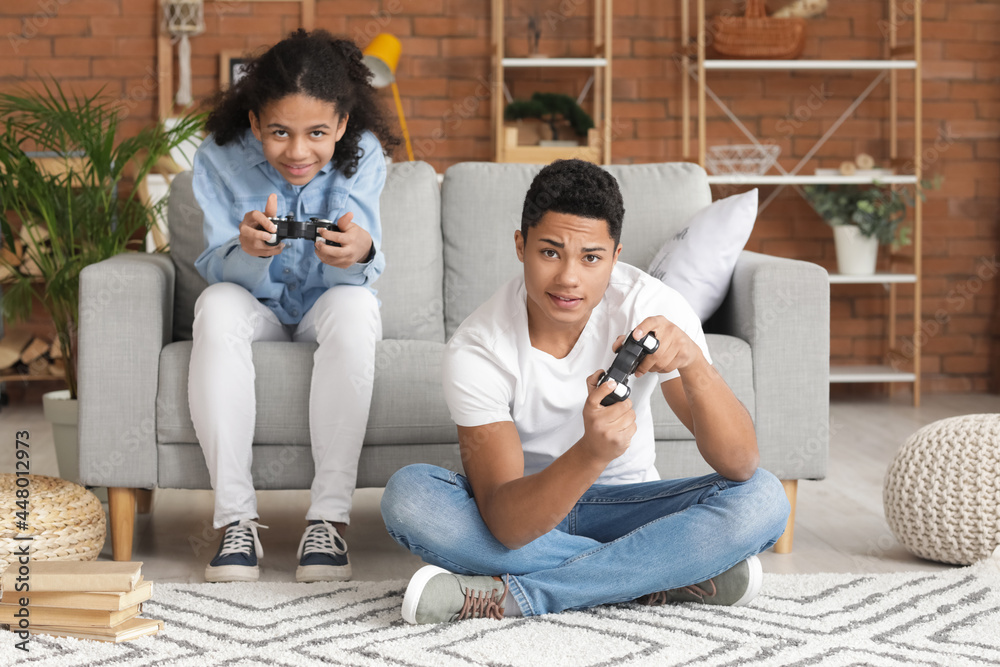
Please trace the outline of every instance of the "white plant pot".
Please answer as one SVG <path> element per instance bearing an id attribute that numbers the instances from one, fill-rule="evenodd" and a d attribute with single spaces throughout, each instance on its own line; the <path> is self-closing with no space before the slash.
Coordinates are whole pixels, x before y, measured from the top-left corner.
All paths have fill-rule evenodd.
<path id="1" fill-rule="evenodd" d="M 875 273 L 879 243 L 876 237 L 865 237 L 855 225 L 835 225 L 833 228 L 838 269 L 839 273 L 846 275 L 871 275 Z"/>
<path id="2" fill-rule="evenodd" d="M 78 400 L 70 398 L 70 390 L 59 390 L 43 394 L 43 411 L 45 417 L 52 425 L 57 462 L 61 479 L 79 483 L 78 412 Z"/>
<path id="3" fill-rule="evenodd" d="M 539 146 L 544 147 L 579 147 L 579 142 L 575 140 L 539 140 Z"/>

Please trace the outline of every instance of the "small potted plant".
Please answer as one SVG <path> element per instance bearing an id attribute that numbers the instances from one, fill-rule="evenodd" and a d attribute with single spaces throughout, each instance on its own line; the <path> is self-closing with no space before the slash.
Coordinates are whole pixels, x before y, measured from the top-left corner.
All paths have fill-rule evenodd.
<path id="1" fill-rule="evenodd" d="M 72 429 L 54 428 L 54 435 L 66 434 L 69 443 L 56 442 L 61 475 L 70 480 L 77 478 L 75 417 L 77 392 L 76 351 L 80 271 L 88 265 L 141 246 L 146 233 L 154 225 L 159 207 L 141 198 L 139 185 L 173 149 L 197 136 L 204 124 L 200 115 L 185 116 L 168 130 L 162 123 L 143 128 L 132 137 L 118 137 L 120 126 L 128 112 L 118 99 L 103 97 L 101 92 L 85 96 L 67 95 L 56 81 L 44 84 L 42 92 L 0 93 L 0 230 L 6 252 L 0 254 L 0 268 L 6 277 L 2 302 L 3 315 L 15 322 L 27 318 L 37 297 L 52 321 L 63 357 L 67 390 L 51 392 L 43 398 L 47 418 L 65 412 L 73 420 Z M 50 157 L 47 166 L 36 158 L 39 153 Z"/>
<path id="2" fill-rule="evenodd" d="M 563 94 L 535 92 L 529 100 L 515 100 L 506 107 L 504 114 L 505 120 L 518 120 L 530 118 L 541 120 L 547 124 L 552 134 L 551 140 L 543 140 L 539 145 L 546 146 L 576 146 L 579 142 L 575 140 L 559 140 L 560 125 L 568 125 L 577 136 L 586 137 L 589 130 L 595 126 L 593 120 L 572 97 Z"/>
<path id="3" fill-rule="evenodd" d="M 803 187 L 806 199 L 814 209 L 833 229 L 839 273 L 849 275 L 872 275 L 875 271 L 879 245 L 905 246 L 910 243 L 910 227 L 906 224 L 907 210 L 915 202 L 913 193 L 908 188 L 894 188 L 877 182 L 870 184 L 808 185 Z M 939 179 L 922 181 L 918 194 L 923 200 L 923 189 L 938 188 Z"/>

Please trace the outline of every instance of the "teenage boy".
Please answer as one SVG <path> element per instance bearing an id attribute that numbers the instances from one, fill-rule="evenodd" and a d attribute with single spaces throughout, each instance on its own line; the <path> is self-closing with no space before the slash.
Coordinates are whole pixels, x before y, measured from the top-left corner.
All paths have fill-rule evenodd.
<path id="1" fill-rule="evenodd" d="M 624 206 L 616 180 L 602 168 L 579 160 L 556 161 L 538 172 L 526 196 L 514 247 L 525 269 L 464 321 L 448 344 L 444 361 L 444 393 L 459 436 L 465 476 L 432 465 L 410 465 L 391 477 L 382 499 L 382 514 L 391 537 L 431 564 L 415 573 L 404 596 L 402 615 L 410 623 L 437 623 L 472 617 L 528 616 L 640 599 L 653 605 L 682 600 L 727 605 L 746 605 L 759 591 L 763 574 L 756 554 L 770 547 L 783 532 L 789 509 L 780 481 L 760 468 L 752 418 L 712 365 L 700 321 L 683 297 L 636 268 L 618 262 Z M 650 398 L 657 386 L 680 421 L 693 433 L 701 455 L 717 473 L 702 477 L 661 481 L 656 470 Z M 638 366 L 628 399 L 604 407 L 601 402 L 617 385 L 597 381 L 628 333 L 638 339 L 652 331 L 660 346 Z"/>

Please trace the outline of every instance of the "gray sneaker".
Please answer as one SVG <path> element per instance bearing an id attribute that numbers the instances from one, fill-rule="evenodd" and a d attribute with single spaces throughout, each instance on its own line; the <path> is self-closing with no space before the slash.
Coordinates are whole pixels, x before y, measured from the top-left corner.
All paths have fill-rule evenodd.
<path id="1" fill-rule="evenodd" d="M 428 565 L 417 571 L 411 579 L 405 592 L 402 607 L 402 617 L 409 624 L 424 624 L 449 622 L 471 618 L 485 618 L 502 619 L 504 615 L 504 604 L 507 593 L 507 584 L 498 578 L 490 576 L 470 576 L 454 574 L 442 568 Z"/>
<path id="2" fill-rule="evenodd" d="M 693 602 L 707 604 L 731 606 L 744 606 L 756 597 L 762 587 L 762 568 L 759 560 L 755 555 L 711 579 L 695 584 L 676 589 L 656 592 L 639 598 L 635 602 L 648 605 L 660 605 L 670 602 Z"/>

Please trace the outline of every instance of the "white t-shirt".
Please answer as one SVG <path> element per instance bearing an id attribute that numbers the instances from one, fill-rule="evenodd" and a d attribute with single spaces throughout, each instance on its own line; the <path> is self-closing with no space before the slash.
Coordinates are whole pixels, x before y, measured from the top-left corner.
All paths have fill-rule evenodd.
<path id="1" fill-rule="evenodd" d="M 443 365 L 444 394 L 453 420 L 458 426 L 471 427 L 512 420 L 518 430 L 523 450 L 526 476 L 542 470 L 584 436 L 583 408 L 587 395 L 586 378 L 599 369 L 608 369 L 615 357 L 612 346 L 618 336 L 631 332 L 646 317 L 662 315 L 686 332 L 711 362 L 700 320 L 685 299 L 677 292 L 635 267 L 619 262 L 612 273 L 609 286 L 570 353 L 561 360 L 531 346 L 528 330 L 526 296 L 523 275 L 511 280 L 466 319 L 447 345 Z M 622 484 L 660 479 L 654 465 L 655 451 L 650 399 L 661 383 L 680 375 L 677 371 L 664 374 L 650 373 L 628 380 L 638 428 L 628 450 L 609 464 L 596 482 L 602 484 Z"/>

